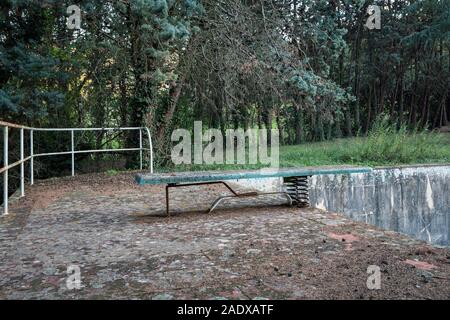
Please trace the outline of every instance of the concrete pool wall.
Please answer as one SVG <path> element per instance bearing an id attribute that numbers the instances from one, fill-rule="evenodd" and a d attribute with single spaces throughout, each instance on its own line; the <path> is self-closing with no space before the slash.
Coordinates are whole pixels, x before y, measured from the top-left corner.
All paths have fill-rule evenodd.
<path id="1" fill-rule="evenodd" d="M 440 165 L 438 166 L 420 166 L 377 168 L 371 173 L 344 175 L 331 175 L 315 176 L 310 179 L 310 196 L 311 206 L 328 211 L 342 213 L 355 220 L 365 222 L 385 229 L 403 233 L 418 239 L 424 240 L 435 245 L 450 246 L 450 165 Z M 261 179 L 250 181 L 237 181 L 238 184 L 249 186 L 262 191 L 273 191 L 282 189 L 282 179 Z"/>

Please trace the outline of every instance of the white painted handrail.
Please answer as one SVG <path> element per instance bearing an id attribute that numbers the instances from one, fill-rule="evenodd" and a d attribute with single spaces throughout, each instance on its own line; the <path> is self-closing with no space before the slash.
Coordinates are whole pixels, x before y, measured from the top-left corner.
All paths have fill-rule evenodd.
<path id="1" fill-rule="evenodd" d="M 6 122 L 0 120 L 0 127 L 3 127 L 4 135 L 3 155 L 4 163 L 4 167 L 0 168 L 0 174 L 3 173 L 4 182 L 3 203 L 3 209 L 4 215 L 8 215 L 8 171 L 13 168 L 20 165 L 20 191 L 21 197 L 25 196 L 25 175 L 24 164 L 30 160 L 30 184 L 34 185 L 34 158 L 47 156 L 66 155 L 71 155 L 71 172 L 73 177 L 75 174 L 75 154 L 97 153 L 124 152 L 140 151 L 140 169 L 143 170 L 143 151 L 149 151 L 150 155 L 150 173 L 153 173 L 154 168 L 153 161 L 153 146 L 151 133 L 148 127 L 132 127 L 110 128 L 33 128 Z M 106 149 L 88 150 L 75 150 L 74 136 L 76 132 L 84 132 L 87 131 L 139 131 L 139 148 Z M 34 154 L 34 131 L 39 132 L 70 132 L 71 138 L 71 151 L 63 152 L 57 152 Z M 8 136 L 10 127 L 11 128 L 20 130 L 20 160 L 9 165 L 8 152 Z M 25 158 L 24 151 L 24 130 L 28 130 L 30 134 L 30 155 Z M 149 148 L 143 148 L 143 130 L 148 136 Z"/>

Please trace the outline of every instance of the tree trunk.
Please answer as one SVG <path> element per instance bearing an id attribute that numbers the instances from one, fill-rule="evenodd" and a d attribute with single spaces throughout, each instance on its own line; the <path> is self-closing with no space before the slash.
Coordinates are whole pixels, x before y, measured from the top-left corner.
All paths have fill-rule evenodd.
<path id="1" fill-rule="evenodd" d="M 170 127 L 177 105 L 180 96 L 184 85 L 185 80 L 185 76 L 183 75 L 178 82 L 173 85 L 170 92 L 170 97 L 168 105 L 169 105 L 164 117 L 163 123 L 160 124 L 159 129 L 157 135 L 157 141 L 162 143 L 165 139 L 167 129 Z"/>
<path id="2" fill-rule="evenodd" d="M 304 119 L 303 115 L 303 111 L 299 103 L 294 102 L 295 110 L 295 118 L 294 116 L 295 122 L 295 144 L 299 145 L 300 144 L 304 142 L 303 125 Z"/>

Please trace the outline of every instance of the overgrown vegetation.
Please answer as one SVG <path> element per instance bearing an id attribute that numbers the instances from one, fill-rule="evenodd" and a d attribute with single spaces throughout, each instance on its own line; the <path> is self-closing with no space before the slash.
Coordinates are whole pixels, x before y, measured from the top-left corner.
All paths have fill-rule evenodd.
<path id="1" fill-rule="evenodd" d="M 396 124 L 391 122 L 386 116 L 378 120 L 370 131 L 366 139 L 360 140 L 358 145 L 354 153 L 342 158 L 343 162 L 348 161 L 359 163 L 378 164 L 404 164 L 417 163 L 438 162 L 442 161 L 449 162 L 449 157 L 450 145 L 444 143 L 443 137 L 435 132 L 431 132 L 417 128 L 408 130 L 407 125 L 403 123 L 398 129 Z"/>
<path id="2" fill-rule="evenodd" d="M 382 166 L 397 165 L 450 163 L 450 140 L 447 133 L 446 135 L 434 133 L 420 133 L 409 136 L 405 136 L 400 133 L 393 133 L 391 134 L 384 134 L 382 138 L 378 137 L 362 138 L 340 139 L 332 141 L 313 143 L 296 146 L 288 146 L 282 147 L 281 154 L 281 167 L 287 167 L 333 165 L 346 165 Z M 395 147 L 390 143 L 396 140 Z"/>

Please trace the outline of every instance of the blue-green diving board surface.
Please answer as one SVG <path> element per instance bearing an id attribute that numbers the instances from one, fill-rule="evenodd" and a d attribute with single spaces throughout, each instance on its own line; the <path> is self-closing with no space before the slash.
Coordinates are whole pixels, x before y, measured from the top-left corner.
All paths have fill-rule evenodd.
<path id="1" fill-rule="evenodd" d="M 207 182 L 222 181 L 249 179 L 278 178 L 303 177 L 321 175 L 335 175 L 333 174 L 343 175 L 372 172 L 373 169 L 368 167 L 340 166 L 326 166 L 324 167 L 314 167 L 292 168 L 272 169 L 250 170 L 228 171 L 212 171 L 190 172 L 165 173 L 157 174 L 137 174 L 135 179 L 138 184 L 143 185 L 180 184 L 185 183 Z"/>

